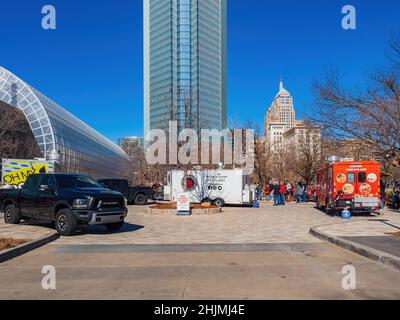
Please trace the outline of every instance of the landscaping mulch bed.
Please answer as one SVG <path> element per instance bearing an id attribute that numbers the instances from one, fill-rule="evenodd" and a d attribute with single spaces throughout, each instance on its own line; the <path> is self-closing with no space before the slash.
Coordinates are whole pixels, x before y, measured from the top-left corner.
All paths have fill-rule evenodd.
<path id="1" fill-rule="evenodd" d="M 396 232 L 398 233 L 390 233 L 389 235 L 400 238 L 400 232 Z"/>
<path id="2" fill-rule="evenodd" d="M 23 240 L 4 238 L 0 238 L 0 251 L 10 249 L 18 246 L 23 244 L 27 242 L 27 240 Z"/>
<path id="3" fill-rule="evenodd" d="M 173 203 L 168 203 L 151 206 L 152 209 L 177 209 L 177 206 L 175 202 Z M 218 208 L 217 206 L 208 204 L 191 204 L 190 207 L 192 209 L 213 209 Z"/>
<path id="4" fill-rule="evenodd" d="M 167 203 L 159 204 L 147 207 L 146 212 L 147 214 L 164 215 L 177 215 L 177 207 L 176 202 Z M 209 203 L 202 204 L 191 204 L 191 215 L 207 215 L 221 213 L 222 209 L 216 206 Z"/>

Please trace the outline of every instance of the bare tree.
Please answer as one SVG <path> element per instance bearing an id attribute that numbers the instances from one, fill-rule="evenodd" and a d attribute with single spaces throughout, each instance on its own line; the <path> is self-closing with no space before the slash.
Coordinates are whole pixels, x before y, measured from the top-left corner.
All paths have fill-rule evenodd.
<path id="1" fill-rule="evenodd" d="M 41 157 L 41 153 L 36 143 L 31 129 L 27 120 L 24 115 L 19 109 L 10 106 L 0 101 L 0 159 L 9 158 L 29 159 L 37 157 Z"/>
<path id="2" fill-rule="evenodd" d="M 395 67 L 400 68 L 400 34 L 393 33 L 395 34 L 392 34 L 389 44 L 389 48 L 388 56 L 389 60 L 393 63 Z"/>
<path id="3" fill-rule="evenodd" d="M 319 128 L 310 126 L 302 128 L 295 129 L 301 133 L 291 142 L 286 145 L 286 149 L 291 150 L 291 155 L 288 159 L 288 170 L 293 172 L 299 177 L 306 182 L 307 185 L 311 184 L 319 170 L 323 165 L 322 158 L 321 141 Z"/>
<path id="4" fill-rule="evenodd" d="M 181 163 L 178 158 L 178 163 L 173 166 L 174 169 L 182 169 L 184 172 L 184 181 L 187 181 L 188 171 L 200 168 L 209 168 L 209 166 L 200 166 L 200 151 L 202 147 L 201 134 L 201 129 L 207 127 L 209 120 L 205 115 L 200 115 L 200 99 L 198 95 L 189 88 L 182 88 L 178 90 L 172 89 L 172 99 L 167 101 L 167 106 L 170 116 L 170 121 L 177 121 L 177 130 L 178 134 L 184 130 L 191 129 L 195 131 L 197 135 L 196 141 L 193 141 L 189 136 L 187 141 L 177 141 L 177 147 L 179 151 L 185 145 L 188 149 L 185 154 L 189 159 L 192 155 L 193 150 L 197 150 L 197 163 L 190 161 L 187 163 Z M 184 187 L 184 191 L 187 191 L 187 186 L 185 182 Z M 167 152 L 169 155 L 169 146 L 167 146 Z M 169 163 L 166 167 L 172 167 Z"/>
<path id="5" fill-rule="evenodd" d="M 162 184 L 166 175 L 166 168 L 161 165 L 149 165 L 146 159 L 145 152 L 140 146 L 137 141 L 131 141 L 127 140 L 123 142 L 122 148 L 127 154 L 130 159 L 130 163 L 129 174 L 131 178 L 130 182 L 136 185 L 145 186 L 152 186 L 156 184 Z"/>
<path id="6" fill-rule="evenodd" d="M 400 79 L 399 68 L 400 54 L 400 42 L 398 37 L 393 39 L 391 43 L 392 63 L 389 67 L 366 74 L 367 85 L 364 89 L 356 88 L 352 90 L 343 89 L 336 72 L 329 72 L 324 80 L 315 84 L 314 88 L 318 103 L 313 118 L 315 123 L 324 127 L 324 135 L 330 138 L 334 137 L 338 140 L 354 139 L 369 147 L 376 152 L 377 157 L 393 166 L 399 166 L 400 162 Z"/>
<path id="7" fill-rule="evenodd" d="M 269 143 L 266 138 L 262 136 L 260 128 L 258 124 L 254 124 L 251 120 L 246 120 L 243 126 L 244 128 L 253 130 L 255 139 L 254 144 L 254 149 L 253 154 L 249 155 L 254 158 L 254 167 L 253 180 L 257 183 L 264 189 L 269 182 L 273 175 L 271 163 L 272 158 L 273 154 L 270 147 Z M 244 153 L 247 150 L 243 150 Z"/>

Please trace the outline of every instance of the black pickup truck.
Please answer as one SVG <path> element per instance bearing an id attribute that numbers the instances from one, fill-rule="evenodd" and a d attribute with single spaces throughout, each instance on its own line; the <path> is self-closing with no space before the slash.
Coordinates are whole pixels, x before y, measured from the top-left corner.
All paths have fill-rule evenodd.
<path id="1" fill-rule="evenodd" d="M 55 223 L 55 227 L 59 234 L 65 236 L 73 235 L 79 224 L 94 225 L 104 225 L 110 231 L 116 231 L 122 228 L 127 214 L 127 201 L 121 193 L 102 188 L 99 184 L 88 176 L 76 174 L 36 174 L 28 177 L 22 189 L 10 190 L 2 193 L 4 198 L 0 203 L 0 211 L 4 211 L 4 219 L 6 223 L 13 224 L 18 224 L 21 220 L 32 219 L 47 220 Z"/>
<path id="2" fill-rule="evenodd" d="M 141 205 L 145 205 L 149 199 L 153 199 L 153 188 L 149 187 L 130 187 L 127 180 L 119 179 L 101 179 L 96 181 L 102 186 L 111 190 L 117 191 L 123 194 L 127 199 L 129 204 Z"/>

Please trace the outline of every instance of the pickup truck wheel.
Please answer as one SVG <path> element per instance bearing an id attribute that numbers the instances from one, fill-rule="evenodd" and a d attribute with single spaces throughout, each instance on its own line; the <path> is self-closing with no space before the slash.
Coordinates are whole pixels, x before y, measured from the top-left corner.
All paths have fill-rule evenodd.
<path id="1" fill-rule="evenodd" d="M 62 209 L 56 214 L 55 221 L 55 227 L 58 233 L 63 236 L 70 236 L 74 234 L 76 230 L 77 226 L 77 222 L 75 218 L 71 212 L 67 209 Z"/>
<path id="2" fill-rule="evenodd" d="M 109 224 L 106 224 L 105 227 L 106 227 L 108 231 L 113 232 L 119 231 L 123 226 L 124 225 L 124 221 L 121 221 L 121 222 Z"/>
<path id="3" fill-rule="evenodd" d="M 216 205 L 216 206 L 221 208 L 225 206 L 225 203 L 223 199 L 217 198 L 219 199 L 217 199 L 213 201 L 214 205 Z"/>
<path id="4" fill-rule="evenodd" d="M 19 224 L 21 219 L 19 215 L 16 211 L 16 209 L 14 205 L 7 205 L 4 211 L 4 220 L 6 224 Z"/>
<path id="5" fill-rule="evenodd" d="M 143 194 L 138 194 L 135 198 L 134 203 L 137 205 L 145 205 L 147 203 L 147 199 L 145 195 Z"/>

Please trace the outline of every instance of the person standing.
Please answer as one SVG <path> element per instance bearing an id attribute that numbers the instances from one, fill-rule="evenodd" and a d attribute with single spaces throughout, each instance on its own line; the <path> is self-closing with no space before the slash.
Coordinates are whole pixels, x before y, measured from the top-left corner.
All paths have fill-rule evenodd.
<path id="1" fill-rule="evenodd" d="M 282 181 L 280 185 L 280 205 L 285 206 L 286 188 L 285 183 Z"/>
<path id="2" fill-rule="evenodd" d="M 281 197 L 280 196 L 280 184 L 278 182 L 274 182 L 273 187 L 273 194 L 274 202 L 274 206 L 279 206 L 280 204 Z"/>
<path id="3" fill-rule="evenodd" d="M 286 186 L 286 198 L 288 202 L 291 201 L 292 201 L 291 192 L 292 187 L 289 181 L 288 183 L 287 181 Z"/>
<path id="4" fill-rule="evenodd" d="M 296 198 L 296 203 L 300 203 L 302 202 L 304 189 L 303 185 L 301 181 L 299 181 L 296 187 L 296 192 L 295 190 Z"/>
<path id="5" fill-rule="evenodd" d="M 382 179 L 380 181 L 380 206 L 381 212 L 383 215 L 384 205 L 385 207 L 386 190 L 386 181 Z"/>
<path id="6" fill-rule="evenodd" d="M 257 184 L 256 189 L 256 196 L 258 201 L 261 202 L 262 200 L 262 194 L 261 189 L 259 184 Z"/>
<path id="7" fill-rule="evenodd" d="M 307 202 L 308 200 L 308 185 L 305 183 L 303 183 L 303 187 L 302 202 Z"/>
<path id="8" fill-rule="evenodd" d="M 265 194 L 266 200 L 268 203 L 271 199 L 271 188 L 269 184 L 266 186 Z"/>

